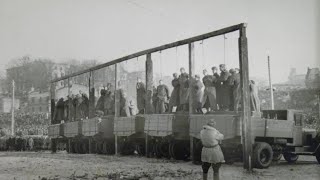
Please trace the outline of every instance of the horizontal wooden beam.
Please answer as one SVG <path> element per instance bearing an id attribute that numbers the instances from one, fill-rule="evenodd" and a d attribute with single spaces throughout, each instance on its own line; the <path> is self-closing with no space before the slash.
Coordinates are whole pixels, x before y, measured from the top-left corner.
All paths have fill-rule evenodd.
<path id="1" fill-rule="evenodd" d="M 79 71 L 65 76 L 52 80 L 51 83 L 63 80 L 86 73 L 100 69 L 131 59 L 144 55 L 149 54 L 160 51 L 187 44 L 217 36 L 233 32 L 239 30 L 243 27 L 247 27 L 245 23 L 240 23 L 242 24 L 235 25 L 218 30 L 214 31 L 204 34 L 189 38 L 171 43 L 160 46 L 153 48 L 141 51 L 110 61 L 109 62 L 98 65 L 85 70 Z"/>

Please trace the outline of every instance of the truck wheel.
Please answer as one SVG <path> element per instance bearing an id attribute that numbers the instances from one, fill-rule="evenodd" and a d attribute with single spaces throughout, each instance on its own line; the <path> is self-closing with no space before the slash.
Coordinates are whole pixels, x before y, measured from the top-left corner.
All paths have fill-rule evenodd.
<path id="1" fill-rule="evenodd" d="M 283 156 L 285 160 L 289 163 L 293 163 L 297 161 L 299 156 L 294 154 L 288 153 L 283 153 Z"/>
<path id="2" fill-rule="evenodd" d="M 270 165 L 272 161 L 273 157 L 273 152 L 272 148 L 268 143 L 262 142 L 257 142 L 254 147 L 253 154 L 253 163 L 255 166 L 255 167 L 260 169 L 264 168 L 268 168 Z"/>

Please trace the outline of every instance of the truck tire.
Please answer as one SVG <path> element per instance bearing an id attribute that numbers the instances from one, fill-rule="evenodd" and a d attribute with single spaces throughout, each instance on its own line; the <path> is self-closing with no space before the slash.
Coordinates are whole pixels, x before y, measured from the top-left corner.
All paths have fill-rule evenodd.
<path id="1" fill-rule="evenodd" d="M 297 161 L 299 157 L 299 155 L 297 155 L 289 153 L 283 153 L 283 156 L 285 160 L 289 163 L 293 163 Z"/>
<path id="2" fill-rule="evenodd" d="M 257 142 L 256 144 L 255 142 L 253 153 L 253 163 L 254 167 L 261 169 L 269 167 L 273 159 L 273 152 L 272 148 L 268 143 L 262 142 Z"/>

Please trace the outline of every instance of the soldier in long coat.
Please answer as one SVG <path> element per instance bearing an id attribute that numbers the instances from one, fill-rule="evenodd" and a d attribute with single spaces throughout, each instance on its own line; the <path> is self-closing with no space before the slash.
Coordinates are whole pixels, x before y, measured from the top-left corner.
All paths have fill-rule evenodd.
<path id="1" fill-rule="evenodd" d="M 188 110 L 188 106 L 189 88 L 189 75 L 186 73 L 184 68 L 180 68 L 180 71 L 181 73 L 179 77 L 180 91 L 179 96 L 180 100 L 180 104 L 181 108 L 180 109 L 184 110 L 182 111 L 186 111 Z"/>
<path id="2" fill-rule="evenodd" d="M 165 106 L 168 104 L 169 98 L 169 91 L 168 87 L 164 84 L 162 84 L 162 80 L 159 81 L 159 86 L 157 88 L 157 100 L 156 113 L 162 114 L 162 113 L 166 112 L 167 107 Z"/>
<path id="3" fill-rule="evenodd" d="M 217 94 L 218 98 L 219 109 L 222 110 L 229 110 L 230 102 L 230 86 L 227 81 L 230 75 L 230 74 L 226 68 L 225 64 L 220 64 L 220 72 L 221 70 L 220 76 L 218 80 L 219 88 L 219 90 Z"/>
<path id="4" fill-rule="evenodd" d="M 153 87 L 152 96 L 152 108 L 153 106 L 152 112 L 156 112 L 156 109 L 158 101 L 157 93 L 157 89 L 154 85 Z"/>
<path id="5" fill-rule="evenodd" d="M 210 106 L 211 111 L 213 111 L 217 110 L 216 90 L 216 89 L 215 85 L 217 81 L 217 80 L 216 76 L 212 75 L 208 75 L 207 70 L 203 70 L 203 72 L 204 76 L 202 80 L 205 87 L 204 92 L 204 93 L 202 101 L 202 106 L 204 106 L 208 111 Z"/>
<path id="6" fill-rule="evenodd" d="M 261 112 L 260 111 L 260 101 L 258 95 L 258 89 L 254 81 L 252 80 L 251 79 L 249 83 L 250 89 L 249 87 L 250 91 L 250 95 L 251 107 L 251 111 Z"/>
<path id="7" fill-rule="evenodd" d="M 174 80 L 173 78 L 172 82 L 173 90 L 171 94 L 171 96 L 169 102 L 169 112 L 172 112 L 172 108 L 175 106 L 179 107 L 178 106 L 180 105 L 179 98 L 180 85 L 179 82 L 178 75 L 179 74 L 175 73 L 173 75 Z"/>
<path id="8" fill-rule="evenodd" d="M 64 120 L 64 99 L 62 98 L 60 98 L 57 103 L 56 107 L 55 108 L 55 113 L 54 111 L 55 115 L 54 116 L 55 124 L 57 124 L 61 122 L 61 120 Z"/>
<path id="9" fill-rule="evenodd" d="M 137 94 L 137 106 L 139 113 L 143 114 L 145 109 L 145 100 L 146 90 L 145 85 L 141 80 L 139 77 L 137 80 L 136 88 Z"/>
<path id="10" fill-rule="evenodd" d="M 202 104 L 203 90 L 202 92 L 203 85 L 201 81 L 200 82 L 200 77 L 199 75 L 195 75 L 195 79 L 192 84 L 192 100 L 193 98 L 192 104 L 193 102 L 193 107 L 196 113 L 203 113 L 202 110 Z"/>

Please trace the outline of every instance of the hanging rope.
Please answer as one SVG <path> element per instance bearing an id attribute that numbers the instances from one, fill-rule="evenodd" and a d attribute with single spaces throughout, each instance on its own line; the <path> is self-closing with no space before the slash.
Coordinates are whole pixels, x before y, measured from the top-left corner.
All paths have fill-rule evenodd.
<path id="1" fill-rule="evenodd" d="M 206 61 L 204 49 L 204 41 L 203 39 L 200 43 L 202 47 L 202 70 L 205 69 L 206 66 L 205 65 Z"/>
<path id="2" fill-rule="evenodd" d="M 224 33 L 223 39 L 224 37 L 224 64 L 226 64 L 226 40 L 227 38 L 225 34 Z"/>
<path id="3" fill-rule="evenodd" d="M 163 77 L 162 70 L 162 51 L 159 51 L 160 55 L 159 53 L 160 57 L 160 75 L 162 81 L 162 75 Z"/>
<path id="4" fill-rule="evenodd" d="M 179 65 L 178 52 L 178 47 L 177 45 L 175 49 L 176 61 L 176 67 L 178 70 L 179 72 Z"/>

